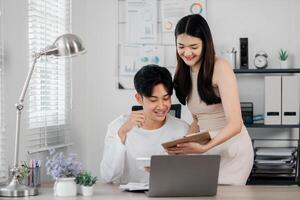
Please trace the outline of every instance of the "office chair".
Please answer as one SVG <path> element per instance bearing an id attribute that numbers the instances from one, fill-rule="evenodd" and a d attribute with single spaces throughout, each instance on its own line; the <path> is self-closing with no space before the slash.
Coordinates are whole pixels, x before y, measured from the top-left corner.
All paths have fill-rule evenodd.
<path id="1" fill-rule="evenodd" d="M 178 118 L 181 118 L 181 104 L 172 104 L 170 110 L 170 112 L 169 113 L 174 116 Z M 131 110 L 134 111 L 142 110 L 143 108 L 142 106 L 138 105 L 134 105 Z"/>

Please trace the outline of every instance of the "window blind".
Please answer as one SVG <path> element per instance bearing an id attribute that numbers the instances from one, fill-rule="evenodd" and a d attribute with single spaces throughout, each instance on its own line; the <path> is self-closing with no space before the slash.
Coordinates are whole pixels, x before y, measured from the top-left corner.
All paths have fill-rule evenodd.
<path id="1" fill-rule="evenodd" d="M 29 152 L 43 150 L 64 144 L 68 143 L 68 137 L 71 108 L 71 74 L 70 67 L 71 63 L 68 58 L 42 57 L 36 62 L 35 69 L 30 84 L 28 94 L 29 101 L 28 120 L 30 132 L 28 137 L 29 145 Z M 29 50 L 30 54 L 37 52 L 54 42 L 57 37 L 65 33 L 71 32 L 71 0 L 28 0 L 28 32 Z M 33 61 L 32 55 L 30 55 L 29 66 L 31 66 Z"/>
<path id="2" fill-rule="evenodd" d="M 6 138 L 4 130 L 3 119 L 3 76 L 4 58 L 3 37 L 3 30 L 2 11 L 2 0 L 0 0 L 0 181 L 4 181 L 7 176 L 7 168 L 6 149 Z"/>

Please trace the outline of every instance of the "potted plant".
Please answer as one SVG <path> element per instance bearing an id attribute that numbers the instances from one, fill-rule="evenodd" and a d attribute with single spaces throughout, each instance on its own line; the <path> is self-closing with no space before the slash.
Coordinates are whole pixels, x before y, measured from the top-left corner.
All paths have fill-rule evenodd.
<path id="1" fill-rule="evenodd" d="M 80 188 L 80 190 L 83 196 L 92 196 L 93 192 L 93 187 L 97 180 L 97 177 L 92 176 L 91 173 L 90 173 L 86 171 L 81 171 L 76 178 L 76 183 L 79 184 Z"/>
<path id="2" fill-rule="evenodd" d="M 281 68 L 288 68 L 288 52 L 286 50 L 280 49 L 279 54 L 280 64 Z"/>
<path id="3" fill-rule="evenodd" d="M 55 150 L 50 150 L 50 157 L 47 157 L 47 160 L 45 164 L 47 171 L 47 175 L 51 175 L 55 181 L 54 188 L 54 192 L 55 196 L 63 196 L 61 197 L 70 196 L 76 196 L 77 192 L 77 190 L 75 180 L 76 176 L 80 173 L 81 169 L 81 163 L 79 163 L 76 159 L 76 154 L 69 154 L 66 158 L 62 152 L 59 152 L 55 153 Z"/>

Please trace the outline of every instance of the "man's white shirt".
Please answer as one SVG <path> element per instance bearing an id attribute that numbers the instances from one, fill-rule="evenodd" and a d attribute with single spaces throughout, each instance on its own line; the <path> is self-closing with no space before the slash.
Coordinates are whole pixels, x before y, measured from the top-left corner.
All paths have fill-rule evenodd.
<path id="1" fill-rule="evenodd" d="M 105 182 L 122 183 L 134 182 L 145 183 L 149 182 L 149 173 L 139 167 L 136 158 L 141 157 L 150 157 L 153 155 L 158 155 L 167 154 L 161 145 L 162 143 L 183 137 L 187 133 L 189 126 L 186 122 L 168 114 L 165 123 L 160 129 L 148 130 L 141 128 L 135 127 L 127 133 L 125 144 L 122 143 L 118 134 L 119 128 L 128 120 L 128 115 L 122 115 L 109 124 L 105 140 L 103 157 L 100 166 L 100 171 L 101 177 Z"/>

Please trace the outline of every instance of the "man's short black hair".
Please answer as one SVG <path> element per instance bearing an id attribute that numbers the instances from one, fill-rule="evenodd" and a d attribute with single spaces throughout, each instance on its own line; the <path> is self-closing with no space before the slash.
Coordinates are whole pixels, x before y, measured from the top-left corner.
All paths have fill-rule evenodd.
<path id="1" fill-rule="evenodd" d="M 134 85 L 137 92 L 138 93 L 143 96 L 148 97 L 152 96 L 152 91 L 154 87 L 155 86 L 159 84 L 163 84 L 164 87 L 169 95 L 171 96 L 173 92 L 173 86 L 172 77 L 170 73 L 167 68 L 156 65 L 150 64 L 152 65 L 147 65 L 142 67 L 135 75 L 134 80 Z"/>

